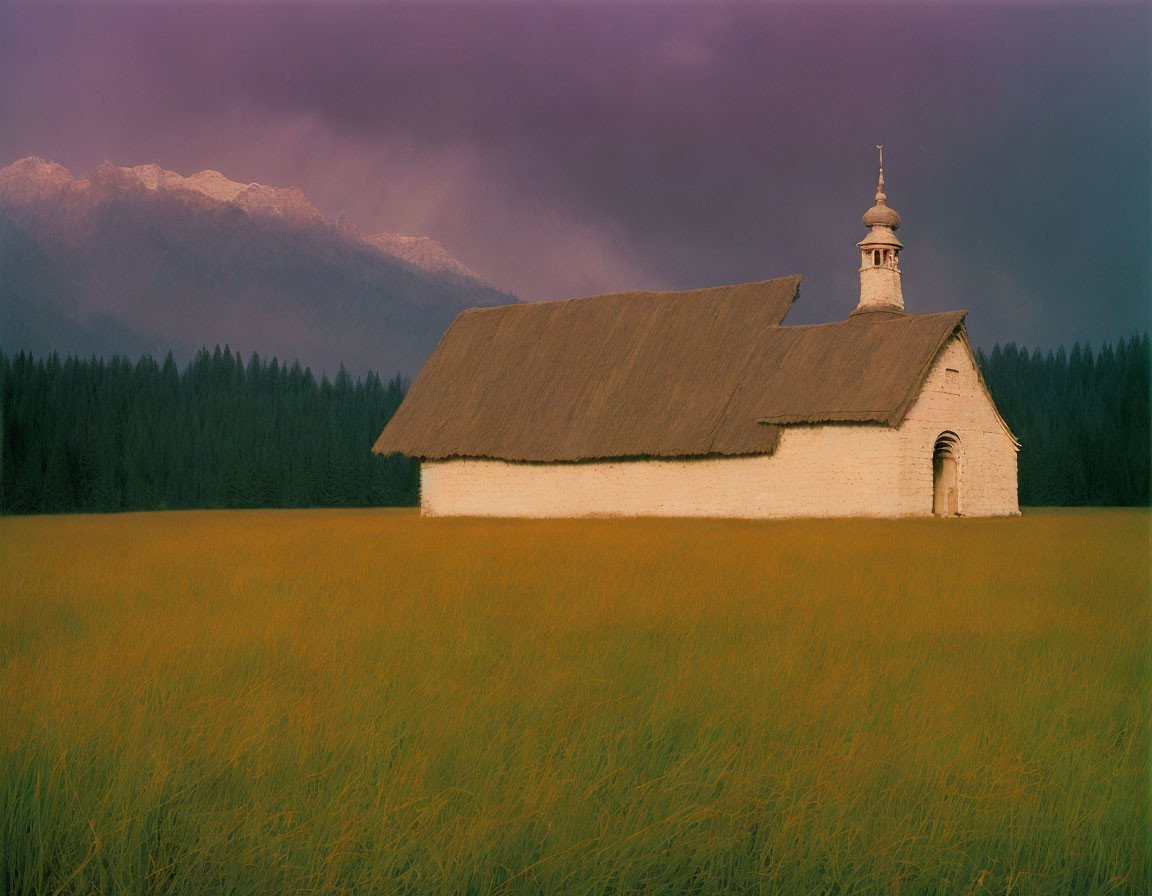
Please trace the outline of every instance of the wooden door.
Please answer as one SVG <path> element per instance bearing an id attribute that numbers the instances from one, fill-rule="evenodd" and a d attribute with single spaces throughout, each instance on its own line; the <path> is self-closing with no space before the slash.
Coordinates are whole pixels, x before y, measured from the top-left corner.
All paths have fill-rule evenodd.
<path id="1" fill-rule="evenodd" d="M 958 483 L 956 458 L 938 451 L 933 458 L 934 485 L 933 506 L 933 513 L 938 516 L 958 516 Z"/>

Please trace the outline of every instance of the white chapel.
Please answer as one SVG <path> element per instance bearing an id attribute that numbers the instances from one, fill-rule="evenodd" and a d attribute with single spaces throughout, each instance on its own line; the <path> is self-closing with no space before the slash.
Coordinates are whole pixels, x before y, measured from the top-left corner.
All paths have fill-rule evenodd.
<path id="1" fill-rule="evenodd" d="M 678 292 L 635 292 L 465 310 L 454 320 L 373 448 L 378 453 L 400 452 L 421 459 L 421 513 L 430 516 L 575 517 L 586 516 L 824 517 L 1017 516 L 1017 444 L 986 389 L 965 332 L 965 311 L 910 315 L 904 308 L 900 267 L 899 215 L 886 203 L 882 160 L 875 203 L 862 218 L 869 231 L 860 243 L 860 300 L 844 321 L 789 327 L 783 320 L 798 297 L 801 276 Z"/>

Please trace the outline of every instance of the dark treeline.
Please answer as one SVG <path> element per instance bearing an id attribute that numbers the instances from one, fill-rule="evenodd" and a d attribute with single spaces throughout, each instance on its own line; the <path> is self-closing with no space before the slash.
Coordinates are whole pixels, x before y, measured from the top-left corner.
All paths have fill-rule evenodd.
<path id="1" fill-rule="evenodd" d="M 206 507 L 280 507 L 412 505 L 418 502 L 418 463 L 398 456 L 379 458 L 368 450 L 402 400 L 408 383 L 398 376 L 385 385 L 376 374 L 355 381 L 341 368 L 334 381 L 316 380 L 309 370 L 252 355 L 246 365 L 229 348 L 202 351 L 180 372 L 170 355 L 161 366 L 150 358 L 103 360 L 0 355 L 0 511 L 7 513 L 74 512 Z M 1023 446 L 1018 459 L 1021 505 L 1145 505 L 1149 504 L 1151 351 L 1147 334 L 1093 351 L 1090 347 L 1027 352 L 1012 344 L 976 354 L 998 408 Z"/>
<path id="2" fill-rule="evenodd" d="M 246 364 L 228 349 L 203 350 L 180 372 L 170 354 L 162 365 L 146 356 L 136 363 L 118 356 L 108 360 L 0 355 L 0 509 L 7 513 L 77 512 L 175 508 L 412 505 L 418 500 L 418 464 L 399 456 L 380 458 L 368 450 L 400 403 L 408 384 L 398 376 L 385 385 L 375 373 L 354 382 L 342 367 L 333 382 L 315 378 L 310 370 L 252 356 Z"/>
<path id="3" fill-rule="evenodd" d="M 976 353 L 989 388 L 1004 419 L 1022 445 L 1018 458 L 1020 505 L 1149 505 L 1152 431 L 1150 419 L 1150 382 L 1152 371 L 1148 333 L 1113 345 L 1105 344 L 1096 352 L 1077 343 L 1070 353 L 1021 349 L 1011 342 L 1003 349 L 997 344 L 990 354 Z"/>

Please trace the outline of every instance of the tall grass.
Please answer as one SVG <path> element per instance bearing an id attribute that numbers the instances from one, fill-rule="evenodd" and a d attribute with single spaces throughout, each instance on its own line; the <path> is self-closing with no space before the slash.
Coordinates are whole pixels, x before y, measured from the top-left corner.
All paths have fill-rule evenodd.
<path id="1" fill-rule="evenodd" d="M 972 893 L 1069 894 L 1146 892 L 1149 881 L 1149 514 L 1125 510 L 1034 513 L 1017 520 L 744 522 L 625 520 L 532 522 L 423 520 L 409 511 L 246 511 L 0 519 L 0 893 L 22 893 Z"/>

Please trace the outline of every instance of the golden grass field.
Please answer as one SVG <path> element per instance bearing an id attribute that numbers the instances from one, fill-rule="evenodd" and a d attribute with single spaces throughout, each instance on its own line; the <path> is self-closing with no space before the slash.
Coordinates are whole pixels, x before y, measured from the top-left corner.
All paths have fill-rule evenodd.
<path id="1" fill-rule="evenodd" d="M 1149 511 L 1060 509 L 1007 520 L 666 521 L 652 520 L 518 521 L 424 520 L 410 510 L 188 512 L 0 519 L 0 893 L 467 893 L 1066 894 L 1147 892 L 1149 883 Z"/>

